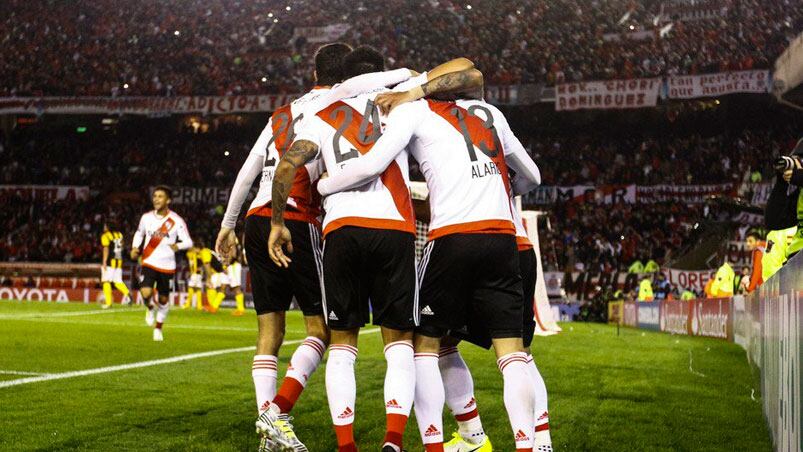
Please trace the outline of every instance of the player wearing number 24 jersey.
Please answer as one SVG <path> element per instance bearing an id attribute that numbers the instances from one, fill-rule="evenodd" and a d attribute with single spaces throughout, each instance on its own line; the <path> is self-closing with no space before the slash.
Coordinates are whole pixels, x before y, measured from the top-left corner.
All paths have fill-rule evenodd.
<path id="1" fill-rule="evenodd" d="M 468 100 L 442 102 L 426 99 L 398 106 L 389 115 L 385 132 L 370 152 L 350 162 L 340 171 L 321 181 L 318 187 L 323 196 L 361 186 L 383 172 L 406 147 L 419 163 L 429 188 L 431 212 L 430 239 L 419 266 L 420 293 L 419 300 L 421 320 L 416 339 L 416 362 L 417 384 L 415 409 L 422 439 L 428 450 L 442 450 L 442 408 L 445 396 L 438 366 L 440 339 L 447 331 L 462 328 L 473 321 L 481 321 L 488 327 L 505 381 L 505 401 L 518 450 L 533 450 L 534 398 L 522 342 L 522 292 L 510 195 L 513 188 L 519 193 L 527 192 L 541 182 L 537 167 L 512 133 L 503 115 L 494 107 L 482 101 Z M 508 177 L 508 163 L 518 175 L 513 184 Z M 419 90 L 422 97 L 430 88 L 426 85 Z"/>

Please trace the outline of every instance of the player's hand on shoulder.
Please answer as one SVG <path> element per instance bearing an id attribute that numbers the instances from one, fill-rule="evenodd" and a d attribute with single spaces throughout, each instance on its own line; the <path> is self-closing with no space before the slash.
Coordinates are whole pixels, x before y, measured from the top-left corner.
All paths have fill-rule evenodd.
<path id="1" fill-rule="evenodd" d="M 379 107 L 383 114 L 388 115 L 393 109 L 402 104 L 417 100 L 417 97 L 409 91 L 403 92 L 388 92 L 377 95 L 374 102 Z"/>
<path id="2" fill-rule="evenodd" d="M 288 253 L 293 253 L 293 248 L 291 238 L 291 234 L 288 228 L 283 225 L 280 226 L 272 225 L 268 241 L 268 249 L 271 260 L 278 266 L 288 268 L 292 261 L 284 252 L 284 248 L 286 245 Z"/>

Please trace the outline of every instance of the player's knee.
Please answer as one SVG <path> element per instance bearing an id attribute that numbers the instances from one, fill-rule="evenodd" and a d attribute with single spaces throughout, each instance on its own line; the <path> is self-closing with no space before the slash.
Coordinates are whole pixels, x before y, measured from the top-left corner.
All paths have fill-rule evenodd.
<path id="1" fill-rule="evenodd" d="M 359 333 L 358 327 L 353 329 L 341 330 L 331 330 L 331 344 L 339 344 L 350 345 L 356 347 Z"/>
<path id="2" fill-rule="evenodd" d="M 414 336 L 413 330 L 399 330 L 383 327 L 382 326 L 381 331 L 382 337 L 385 344 L 401 341 L 412 341 Z"/>
<path id="3" fill-rule="evenodd" d="M 315 337 L 328 345 L 330 340 L 330 332 L 322 316 L 306 316 L 305 320 L 307 336 Z"/>
<path id="4" fill-rule="evenodd" d="M 414 347 L 416 352 L 427 353 L 439 353 L 441 339 L 439 335 L 434 332 L 423 332 L 417 331 L 414 338 Z"/>
<path id="5" fill-rule="evenodd" d="M 257 345 L 258 353 L 263 354 L 276 355 L 278 352 L 283 342 L 285 334 L 283 330 L 260 330 L 260 333 L 258 337 Z"/>

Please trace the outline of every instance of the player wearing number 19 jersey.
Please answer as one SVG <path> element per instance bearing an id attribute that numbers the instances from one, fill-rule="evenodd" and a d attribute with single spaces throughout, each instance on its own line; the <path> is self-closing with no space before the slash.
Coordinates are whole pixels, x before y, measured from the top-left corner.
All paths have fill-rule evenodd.
<path id="1" fill-rule="evenodd" d="M 386 130 L 371 152 L 353 161 L 348 167 L 320 182 L 319 191 L 324 196 L 361 185 L 379 175 L 406 146 L 419 163 L 429 188 L 431 212 L 430 239 L 419 266 L 420 293 L 419 300 L 421 325 L 416 334 L 416 387 L 415 410 L 423 442 L 429 451 L 442 450 L 442 409 L 445 397 L 438 362 L 440 339 L 447 331 L 462 328 L 473 321 L 482 321 L 490 331 L 499 366 L 504 378 L 504 399 L 514 434 L 517 450 L 533 450 L 534 394 L 528 373 L 526 354 L 522 352 L 522 294 L 512 210 L 509 200 L 511 188 L 507 167 L 508 162 L 519 176 L 515 185 L 519 193 L 528 191 L 539 183 L 536 166 L 521 146 L 505 145 L 515 139 L 503 115 L 495 107 L 480 101 L 441 102 L 430 100 L 419 100 L 397 107 L 388 117 Z M 431 82 L 421 88 L 421 94 L 427 94 Z"/>

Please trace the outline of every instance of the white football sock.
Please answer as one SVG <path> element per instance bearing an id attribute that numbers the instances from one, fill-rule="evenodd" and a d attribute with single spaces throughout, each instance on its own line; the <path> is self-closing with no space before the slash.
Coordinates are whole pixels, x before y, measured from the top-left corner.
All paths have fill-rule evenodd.
<path id="1" fill-rule="evenodd" d="M 446 403 L 457 421 L 458 427 L 458 432 L 465 441 L 474 444 L 479 444 L 484 441 L 485 435 L 477 408 L 474 392 L 474 385 L 472 376 L 465 362 L 456 347 L 445 347 L 440 349 L 439 367 L 444 385 Z"/>
<path id="2" fill-rule="evenodd" d="M 534 412 L 535 398 L 533 386 L 527 363 L 526 354 L 522 352 L 515 352 L 500 357 L 497 362 L 499 368 L 503 375 L 504 385 L 504 402 L 512 428 L 517 449 L 532 449 L 534 432 Z"/>
<path id="3" fill-rule="evenodd" d="M 326 376 L 325 381 L 327 396 L 331 416 L 334 426 L 340 426 L 352 424 L 355 418 L 356 384 L 354 366 L 357 356 L 357 348 L 348 345 L 338 344 L 332 344 L 330 349 L 326 367 Z"/>
<path id="4" fill-rule="evenodd" d="M 315 337 L 311 336 L 305 339 L 292 355 L 285 377 L 280 387 L 276 396 L 273 400 L 273 404 L 278 406 L 280 412 L 285 413 L 289 413 L 292 409 L 303 391 L 308 380 L 317 368 L 320 363 L 326 347 L 323 341 Z"/>
<path id="5" fill-rule="evenodd" d="M 157 303 L 156 306 L 156 314 L 155 318 L 156 322 L 156 328 L 161 328 L 166 319 L 168 315 L 169 309 L 169 303 L 165 303 L 164 305 Z"/>
<path id="6" fill-rule="evenodd" d="M 259 412 L 263 411 L 267 408 L 266 404 L 274 398 L 276 392 L 277 370 L 277 357 L 273 355 L 255 355 L 253 361 L 252 370 L 252 374 L 256 395 L 257 408 Z"/>
<path id="7" fill-rule="evenodd" d="M 302 344 L 298 347 L 292 356 L 285 377 L 293 378 L 305 386 L 307 381 L 317 368 L 320 363 L 326 348 L 325 343 L 316 337 L 311 336 L 306 338 Z"/>
<path id="8" fill-rule="evenodd" d="M 549 429 L 548 404 L 547 391 L 543 378 L 534 362 L 532 355 L 528 355 L 528 369 L 533 380 L 533 385 L 535 393 L 535 432 L 534 443 L 536 446 L 543 445 L 547 445 L 551 446 L 551 437 Z"/>
<path id="9" fill-rule="evenodd" d="M 387 363 L 386 375 L 384 385 L 384 397 L 386 408 L 386 432 L 384 444 L 401 450 L 404 430 L 412 408 L 415 393 L 416 375 L 413 345 L 406 341 L 396 341 L 385 346 L 384 353 Z"/>
<path id="10" fill-rule="evenodd" d="M 423 444 L 438 443 L 443 442 L 442 412 L 445 401 L 444 387 L 438 364 L 439 356 L 435 353 L 415 353 L 415 363 L 416 377 L 414 409 Z"/>

